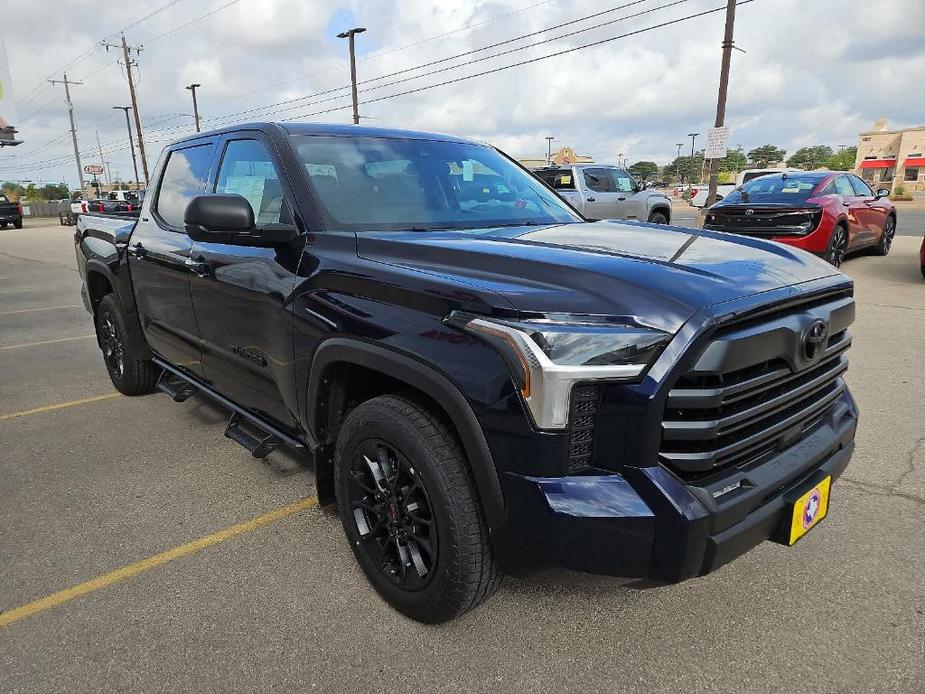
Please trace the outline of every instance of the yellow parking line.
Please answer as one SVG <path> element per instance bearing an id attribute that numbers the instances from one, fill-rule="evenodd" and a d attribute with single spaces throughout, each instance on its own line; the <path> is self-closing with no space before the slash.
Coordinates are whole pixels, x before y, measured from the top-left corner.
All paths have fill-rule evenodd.
<path id="1" fill-rule="evenodd" d="M 0 612 L 0 628 L 20 620 L 61 605 L 76 598 L 115 584 L 162 565 L 220 543 L 246 532 L 254 530 L 280 520 L 317 505 L 318 501 L 317 497 L 305 498 L 179 546 L 131 564 L 4 612 Z"/>
<path id="2" fill-rule="evenodd" d="M 46 412 L 114 398 L 119 397 L 120 393 L 115 392 L 108 394 L 90 397 L 72 401 L 67 401 L 2 415 L 0 415 L 0 421 Z"/>
<path id="3" fill-rule="evenodd" d="M 9 350 L 27 347 L 58 343 L 83 339 L 95 338 L 97 335 L 87 335 L 83 336 L 79 336 L 34 342 L 5 346 L 0 346 L 0 350 Z"/>
<path id="4" fill-rule="evenodd" d="M 26 313 L 30 312 L 45 311 L 70 308 L 79 308 L 80 305 L 75 304 L 73 305 L 66 305 L 43 307 L 15 310 L 0 312 L 0 316 Z"/>

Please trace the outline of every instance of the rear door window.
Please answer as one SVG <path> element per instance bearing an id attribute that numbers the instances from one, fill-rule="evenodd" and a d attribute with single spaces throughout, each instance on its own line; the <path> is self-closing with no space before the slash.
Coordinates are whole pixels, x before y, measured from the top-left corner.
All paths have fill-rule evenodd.
<path id="1" fill-rule="evenodd" d="M 534 172 L 534 174 L 552 188 L 559 190 L 575 190 L 575 181 L 571 169 L 559 170 L 543 170 Z"/>
<path id="2" fill-rule="evenodd" d="M 158 217 L 166 224 L 171 227 L 182 229 L 183 225 L 185 210 L 192 198 L 200 193 L 207 173 L 213 150 L 212 143 L 175 150 L 170 152 L 159 187 L 155 210 Z"/>
<path id="3" fill-rule="evenodd" d="M 849 180 L 846 176 L 838 176 L 834 181 L 834 192 L 839 195 L 845 197 L 854 197 L 856 193 Z"/>

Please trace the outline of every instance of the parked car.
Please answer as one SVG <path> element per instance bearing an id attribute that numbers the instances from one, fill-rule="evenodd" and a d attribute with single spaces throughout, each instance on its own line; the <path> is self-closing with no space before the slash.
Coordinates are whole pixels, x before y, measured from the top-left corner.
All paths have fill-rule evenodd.
<path id="1" fill-rule="evenodd" d="M 23 225 L 23 208 L 21 203 L 9 200 L 6 196 L 0 195 L 0 228 L 6 228 L 7 224 L 12 224 L 14 228 L 21 229 Z"/>
<path id="2" fill-rule="evenodd" d="M 798 172 L 802 169 L 787 168 L 789 169 L 747 169 L 738 173 L 735 184 L 723 184 L 718 186 L 716 203 L 723 199 L 736 188 L 753 179 L 770 174 L 788 172 Z M 706 206 L 710 186 L 703 184 L 691 186 L 689 202 L 693 207 L 702 208 Z"/>
<path id="3" fill-rule="evenodd" d="M 671 201 L 664 193 L 649 188 L 646 183 L 637 181 L 624 169 L 613 166 L 594 164 L 573 164 L 562 166 L 552 166 L 533 170 L 534 174 L 563 197 L 588 219 L 633 219 L 664 224 L 669 223 L 671 216 Z"/>
<path id="4" fill-rule="evenodd" d="M 761 240 L 640 222 L 587 222 L 541 182 L 491 146 L 445 135 L 326 124 L 251 124 L 190 136 L 165 148 L 137 222 L 93 213 L 81 214 L 74 237 L 82 298 L 94 321 L 104 364 L 116 389 L 130 396 L 160 390 L 179 402 L 198 392 L 231 411 L 226 435 L 260 458 L 282 445 L 309 455 L 321 503 L 336 502 L 350 547 L 371 584 L 395 608 L 421 622 L 441 622 L 467 611 L 493 594 L 504 572 L 550 566 L 671 583 L 707 574 L 769 538 L 790 546 L 826 516 L 830 484 L 847 468 L 859 415 L 843 378 L 854 312 L 852 280 L 811 255 Z M 167 436 L 164 420 L 145 423 L 147 434 Z"/>
<path id="5" fill-rule="evenodd" d="M 800 172 L 768 175 L 750 181 L 710 208 L 704 219 L 704 229 L 733 232 L 739 234 L 764 237 L 806 250 L 822 257 L 836 267 L 840 267 L 847 253 L 871 247 L 878 255 L 887 255 L 896 232 L 897 216 L 895 208 L 888 198 L 890 191 L 883 188 L 876 193 L 861 179 L 853 174 L 841 172 Z"/>

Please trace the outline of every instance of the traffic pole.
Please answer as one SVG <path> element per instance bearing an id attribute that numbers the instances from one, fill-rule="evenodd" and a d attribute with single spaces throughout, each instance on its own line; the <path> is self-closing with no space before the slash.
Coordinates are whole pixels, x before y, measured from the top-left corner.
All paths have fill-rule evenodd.
<path id="1" fill-rule="evenodd" d="M 722 59 L 716 112 L 715 127 L 719 128 L 724 126 L 731 56 L 731 52 L 733 48 L 734 23 L 735 19 L 736 0 L 727 0 L 724 36 L 722 47 Z M 708 207 L 716 201 L 718 182 L 718 172 L 719 160 L 711 159 L 709 179 L 709 186 L 707 200 L 704 206 Z"/>

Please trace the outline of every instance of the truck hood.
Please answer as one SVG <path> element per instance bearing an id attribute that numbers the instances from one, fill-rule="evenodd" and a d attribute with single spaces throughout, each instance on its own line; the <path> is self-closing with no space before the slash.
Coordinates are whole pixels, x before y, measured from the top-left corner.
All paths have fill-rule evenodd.
<path id="1" fill-rule="evenodd" d="M 426 232 L 359 232 L 357 246 L 360 257 L 462 282 L 474 289 L 494 291 L 519 312 L 544 313 L 601 314 L 624 317 L 640 324 L 674 332 L 698 309 L 839 274 L 836 269 L 807 253 L 776 243 L 732 235 L 671 226 L 620 222 L 598 222 L 557 225 Z"/>

